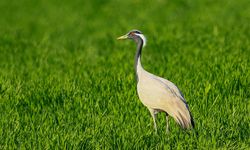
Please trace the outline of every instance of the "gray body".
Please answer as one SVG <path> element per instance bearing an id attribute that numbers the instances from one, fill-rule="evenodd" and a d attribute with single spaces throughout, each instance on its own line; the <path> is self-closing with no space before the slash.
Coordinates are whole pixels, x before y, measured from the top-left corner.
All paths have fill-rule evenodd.
<path id="1" fill-rule="evenodd" d="M 167 132 L 169 131 L 168 120 L 168 116 L 173 117 L 176 122 L 183 128 L 191 128 L 194 126 L 194 122 L 188 106 L 185 100 L 183 95 L 180 91 L 175 84 L 165 79 L 152 74 L 143 69 L 141 62 L 141 52 L 143 47 L 144 37 L 141 32 L 137 33 L 130 35 L 132 31 L 126 37 L 133 39 L 137 44 L 137 51 L 135 57 L 135 69 L 137 81 L 137 91 L 139 98 L 144 105 L 148 108 L 153 118 L 155 130 L 157 131 L 156 120 L 155 122 L 157 112 L 165 112 L 167 121 Z"/>

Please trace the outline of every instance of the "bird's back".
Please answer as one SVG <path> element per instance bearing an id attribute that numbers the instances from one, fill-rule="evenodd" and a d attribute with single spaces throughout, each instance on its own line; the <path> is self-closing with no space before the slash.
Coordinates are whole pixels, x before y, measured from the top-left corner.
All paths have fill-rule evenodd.
<path id="1" fill-rule="evenodd" d="M 137 91 L 140 99 L 145 106 L 151 109 L 159 110 L 163 111 L 167 113 L 174 118 L 176 122 L 182 126 L 184 128 L 189 128 L 193 126 L 194 124 L 193 119 L 190 112 L 187 104 L 182 94 L 178 88 L 171 82 L 163 78 L 154 75 L 142 69 L 138 71 L 138 76 Z"/>

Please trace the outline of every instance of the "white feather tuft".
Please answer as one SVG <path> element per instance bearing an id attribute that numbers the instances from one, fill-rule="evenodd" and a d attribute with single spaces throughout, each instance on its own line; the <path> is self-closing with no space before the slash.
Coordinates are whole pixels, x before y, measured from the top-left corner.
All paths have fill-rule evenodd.
<path id="1" fill-rule="evenodd" d="M 143 43 L 143 47 L 146 46 L 146 41 L 147 43 L 146 37 L 142 34 L 138 34 L 136 33 L 137 36 L 140 36 L 141 40 L 142 38 Z"/>

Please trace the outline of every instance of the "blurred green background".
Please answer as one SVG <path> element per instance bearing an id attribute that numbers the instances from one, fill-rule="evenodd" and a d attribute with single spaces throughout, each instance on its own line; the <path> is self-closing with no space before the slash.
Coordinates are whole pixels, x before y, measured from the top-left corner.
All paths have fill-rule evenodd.
<path id="1" fill-rule="evenodd" d="M 250 149 L 249 115 L 250 105 L 249 101 L 250 93 L 250 41 L 250 5 L 249 0 L 202 0 L 176 0 L 172 1 L 156 0 L 130 0 L 125 1 L 111 0 L 80 1 L 52 0 L 7 0 L 0 0 L 0 7 L 0 149 L 121 149 Z M 196 124 L 195 131 L 182 131 L 172 119 L 170 123 L 170 134 L 165 134 L 165 120 L 163 114 L 158 115 L 159 135 L 154 134 L 152 119 L 148 111 L 137 98 L 133 67 L 135 50 L 135 44 L 130 41 L 116 41 L 117 37 L 126 33 L 132 29 L 140 29 L 148 38 L 147 47 L 143 50 L 142 63 L 146 70 L 174 82 L 183 92 L 193 114 Z"/>

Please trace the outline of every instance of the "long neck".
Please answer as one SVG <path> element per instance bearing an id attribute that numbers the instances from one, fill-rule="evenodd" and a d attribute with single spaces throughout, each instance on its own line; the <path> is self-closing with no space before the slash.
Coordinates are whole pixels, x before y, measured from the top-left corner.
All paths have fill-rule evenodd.
<path id="1" fill-rule="evenodd" d="M 135 61 L 134 66 L 136 75 L 137 83 L 138 81 L 138 75 L 137 68 L 138 70 L 138 66 L 139 64 L 141 68 L 141 62 L 140 57 L 141 59 L 141 53 L 143 45 L 143 43 L 142 39 L 138 38 L 136 41 L 137 45 L 137 49 L 135 57 Z"/>

